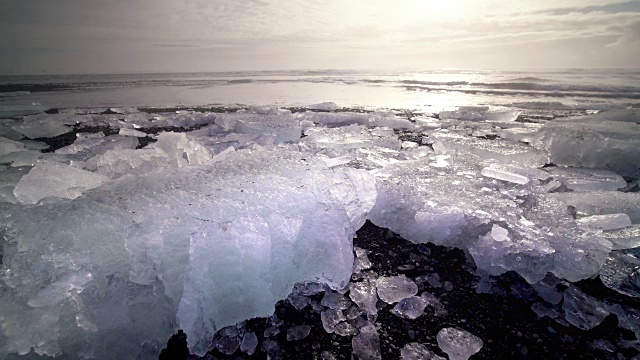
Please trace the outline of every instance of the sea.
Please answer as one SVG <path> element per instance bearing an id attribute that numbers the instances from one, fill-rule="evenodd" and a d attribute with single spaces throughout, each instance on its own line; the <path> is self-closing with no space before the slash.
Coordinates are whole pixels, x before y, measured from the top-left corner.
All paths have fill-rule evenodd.
<path id="1" fill-rule="evenodd" d="M 640 69 L 560 69 L 511 71 L 491 70 L 368 71 L 344 70 L 251 71 L 233 72 L 124 74 L 0 76 L 0 105 L 40 105 L 60 108 L 79 107 L 171 106 L 246 105 L 304 106 L 325 102 L 333 102 L 342 107 L 406 109 L 436 112 L 466 105 L 482 105 L 531 109 L 564 109 L 599 110 L 618 108 L 640 107 Z"/>

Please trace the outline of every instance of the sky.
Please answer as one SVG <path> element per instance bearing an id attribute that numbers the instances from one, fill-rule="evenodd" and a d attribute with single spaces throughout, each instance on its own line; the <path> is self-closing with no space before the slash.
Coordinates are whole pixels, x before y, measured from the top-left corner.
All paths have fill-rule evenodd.
<path id="1" fill-rule="evenodd" d="M 640 0 L 376 0 L 32 0 L 0 0 L 0 70 L 0 74 L 39 74 L 181 72 L 310 69 L 383 69 L 388 70 L 457 68 L 480 69 L 596 68 L 640 68 Z"/>

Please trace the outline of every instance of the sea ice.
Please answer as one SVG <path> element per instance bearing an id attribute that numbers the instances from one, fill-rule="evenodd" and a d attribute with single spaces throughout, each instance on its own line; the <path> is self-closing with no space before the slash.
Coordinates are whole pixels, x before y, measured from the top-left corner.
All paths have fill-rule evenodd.
<path id="1" fill-rule="evenodd" d="M 436 338 L 439 348 L 449 355 L 449 360 L 467 360 L 471 356 L 479 351 L 483 346 L 483 341 L 478 337 L 466 331 L 455 328 L 443 328 L 438 333 Z"/>
<path id="2" fill-rule="evenodd" d="M 403 275 L 387 277 L 381 277 L 376 280 L 377 293 L 381 300 L 389 304 L 392 304 L 413 296 L 417 294 L 418 288 L 416 284 L 410 279 Z"/>

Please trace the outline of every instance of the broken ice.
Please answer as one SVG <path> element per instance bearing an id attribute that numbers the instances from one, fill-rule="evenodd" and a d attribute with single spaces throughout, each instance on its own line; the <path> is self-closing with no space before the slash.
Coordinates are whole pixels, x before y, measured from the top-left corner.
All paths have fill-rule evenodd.
<path id="1" fill-rule="evenodd" d="M 442 328 L 437 335 L 437 341 L 438 345 L 444 352 L 448 354 L 450 360 L 467 360 L 472 355 L 478 352 L 483 346 L 483 341 L 476 336 L 466 331 L 455 328 Z"/>

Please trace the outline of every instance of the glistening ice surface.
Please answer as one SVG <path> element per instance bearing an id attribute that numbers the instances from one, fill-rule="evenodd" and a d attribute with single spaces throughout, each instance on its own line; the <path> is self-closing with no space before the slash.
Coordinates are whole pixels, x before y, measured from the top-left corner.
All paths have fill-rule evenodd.
<path id="1" fill-rule="evenodd" d="M 243 320 L 272 313 L 274 302 L 287 297 L 296 282 L 318 281 L 338 290 L 348 285 L 352 271 L 367 268 L 366 252 L 356 250 L 355 263 L 351 238 L 367 219 L 412 241 L 459 247 L 471 256 L 480 274 L 498 275 L 512 270 L 540 288 L 550 276 L 574 282 L 603 274 L 606 285 L 626 294 L 637 295 L 635 248 L 638 244 L 639 200 L 637 194 L 640 155 L 638 114 L 634 109 L 592 114 L 567 112 L 568 118 L 527 116 L 526 109 L 467 107 L 441 114 L 393 112 L 294 112 L 273 107 L 227 109 L 228 113 L 124 109 L 63 109 L 61 114 L 9 115 L 1 120 L 0 173 L 2 263 L 0 283 L 0 354 L 67 354 L 74 358 L 155 357 L 170 334 L 181 328 L 187 333 L 192 352 L 205 353 L 216 330 Z M 374 317 L 376 296 L 398 306 L 397 313 L 412 318 L 435 300 L 418 293 L 409 279 L 385 277 L 349 285 L 349 298 Z M 588 329 L 610 311 L 594 303 L 595 319 L 580 312 L 588 298 L 572 288 L 564 294 L 569 322 Z M 345 298 L 325 295 L 323 322 L 327 330 L 347 334 L 353 331 L 342 323 Z M 364 325 L 353 339 L 353 351 L 374 351 L 380 339 L 374 325 Z M 42 152 L 54 138 L 73 129 L 79 134 L 51 152 Z M 301 338 L 309 331 L 300 327 L 286 337 Z M 326 111 L 337 108 L 325 103 L 310 108 Z"/>

